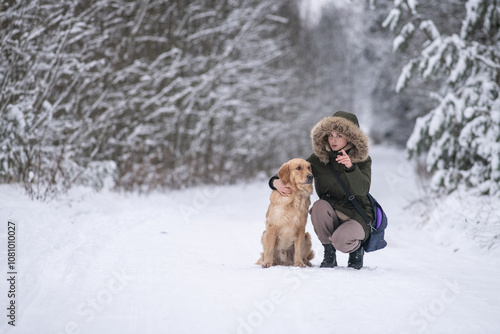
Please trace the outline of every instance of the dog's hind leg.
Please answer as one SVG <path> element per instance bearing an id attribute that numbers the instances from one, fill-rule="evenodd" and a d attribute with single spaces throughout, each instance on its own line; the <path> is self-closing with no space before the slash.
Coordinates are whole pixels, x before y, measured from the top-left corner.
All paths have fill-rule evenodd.
<path id="1" fill-rule="evenodd" d="M 303 258 L 304 262 L 307 266 L 311 266 L 310 259 L 311 261 L 314 257 L 314 252 L 312 249 L 312 244 L 310 235 L 307 231 L 305 234 L 305 239 L 303 251 Z"/>
<path id="2" fill-rule="evenodd" d="M 288 266 L 292 266 L 294 263 L 294 259 L 295 249 L 293 244 L 292 243 L 291 247 L 286 250 L 286 261 L 284 265 Z"/>

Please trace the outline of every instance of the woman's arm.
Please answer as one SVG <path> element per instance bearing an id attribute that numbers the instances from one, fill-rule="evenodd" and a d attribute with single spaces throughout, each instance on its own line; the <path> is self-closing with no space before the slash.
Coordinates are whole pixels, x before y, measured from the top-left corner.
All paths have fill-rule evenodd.
<path id="1" fill-rule="evenodd" d="M 371 182 L 371 167 L 372 161 L 370 157 L 366 160 L 352 165 L 355 168 L 350 171 L 346 171 L 346 175 L 349 183 L 349 188 L 354 195 L 363 196 L 367 195 L 369 193 Z"/>
<path id="2" fill-rule="evenodd" d="M 277 175 L 274 175 L 269 181 L 269 187 L 274 190 L 277 190 L 281 195 L 286 197 L 287 196 L 292 192 L 290 187 L 286 185 L 279 179 Z"/>

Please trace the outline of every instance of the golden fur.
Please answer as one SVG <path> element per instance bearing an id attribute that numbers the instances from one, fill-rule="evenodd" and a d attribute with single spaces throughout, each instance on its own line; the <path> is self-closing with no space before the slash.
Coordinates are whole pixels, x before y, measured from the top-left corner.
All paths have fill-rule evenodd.
<path id="1" fill-rule="evenodd" d="M 266 216 L 266 228 L 262 235 L 261 241 L 263 245 L 263 253 L 261 253 L 261 258 L 256 262 L 266 268 L 275 265 L 284 265 L 288 266 L 292 265 L 302 267 L 311 266 L 310 260 L 314 257 L 314 253 L 311 249 L 312 244 L 310 234 L 305 232 L 305 228 L 307 220 L 308 209 L 311 203 L 310 199 L 313 189 L 312 183 L 313 179 L 310 165 L 306 160 L 300 159 L 292 159 L 283 165 L 278 172 L 278 176 L 282 182 L 290 186 L 292 193 L 287 196 L 283 196 L 276 190 L 272 191 L 270 198 L 270 204 Z"/>

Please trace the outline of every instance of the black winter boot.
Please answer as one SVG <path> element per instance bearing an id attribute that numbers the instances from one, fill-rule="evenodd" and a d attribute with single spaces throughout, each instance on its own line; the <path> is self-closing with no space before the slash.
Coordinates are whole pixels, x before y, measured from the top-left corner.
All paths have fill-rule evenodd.
<path id="1" fill-rule="evenodd" d="M 336 251 L 332 244 L 323 244 L 324 248 L 324 258 L 321 264 L 320 263 L 320 268 L 332 268 L 336 266 L 337 266 L 336 255 L 335 253 Z"/>
<path id="2" fill-rule="evenodd" d="M 358 270 L 362 268 L 363 266 L 363 262 L 364 250 L 362 246 L 362 244 L 358 249 L 350 253 L 349 254 L 348 267 L 350 267 Z"/>

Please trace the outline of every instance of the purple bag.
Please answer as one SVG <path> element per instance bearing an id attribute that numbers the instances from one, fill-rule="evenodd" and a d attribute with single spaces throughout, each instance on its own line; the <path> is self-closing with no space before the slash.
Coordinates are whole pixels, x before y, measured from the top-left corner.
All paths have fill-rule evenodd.
<path id="1" fill-rule="evenodd" d="M 367 194 L 370 201 L 373 211 L 374 220 L 370 223 L 371 233 L 370 237 L 363 243 L 363 247 L 366 252 L 372 252 L 377 250 L 382 249 L 387 246 L 387 242 L 384 238 L 385 234 L 385 230 L 388 224 L 388 220 L 386 215 L 383 209 L 373 196 L 371 194 Z"/>

